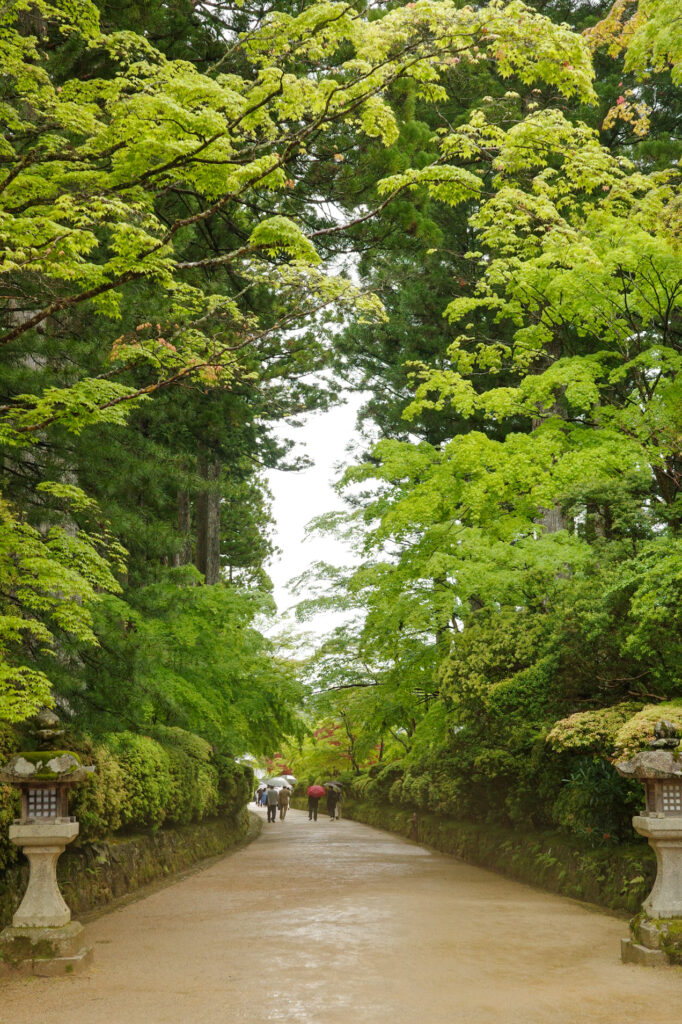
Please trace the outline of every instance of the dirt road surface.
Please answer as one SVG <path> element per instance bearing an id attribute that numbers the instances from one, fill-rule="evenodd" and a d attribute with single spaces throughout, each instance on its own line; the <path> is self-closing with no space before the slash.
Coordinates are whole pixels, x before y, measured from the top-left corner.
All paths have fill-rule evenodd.
<path id="1" fill-rule="evenodd" d="M 626 922 L 563 898 L 549 895 L 349 820 L 309 822 L 304 812 L 290 811 L 284 823 L 264 824 L 262 836 L 251 845 L 146 898 L 102 916 L 88 925 L 89 942 L 94 943 L 96 960 L 87 973 L 56 979 L 18 979 L 0 983 L 0 1024 L 396 1024 L 620 1024 L 638 1019 L 651 1024 L 670 1024 L 682 1010 L 682 968 L 651 969 L 619 963 L 619 939 L 626 934 Z"/>

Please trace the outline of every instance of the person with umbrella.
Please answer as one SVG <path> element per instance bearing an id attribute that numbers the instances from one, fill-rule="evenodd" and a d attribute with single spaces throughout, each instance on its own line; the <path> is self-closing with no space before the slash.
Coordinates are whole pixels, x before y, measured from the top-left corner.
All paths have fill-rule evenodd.
<path id="1" fill-rule="evenodd" d="M 267 809 L 267 822 L 276 822 L 276 814 L 278 806 L 278 792 L 272 783 L 268 783 L 266 795 Z"/>
<path id="2" fill-rule="evenodd" d="M 289 806 L 290 790 L 287 786 L 280 788 L 278 798 L 279 814 L 280 820 L 284 820 Z"/>
<path id="3" fill-rule="evenodd" d="M 309 820 L 317 820 L 319 799 L 325 795 L 325 788 L 318 784 L 309 786 L 307 790 L 308 800 L 308 804 Z"/>
<path id="4" fill-rule="evenodd" d="M 337 808 L 340 803 L 342 794 L 340 784 L 333 782 L 326 783 L 327 805 L 331 820 L 335 820 L 335 818 L 340 817 L 340 813 L 338 813 Z"/>

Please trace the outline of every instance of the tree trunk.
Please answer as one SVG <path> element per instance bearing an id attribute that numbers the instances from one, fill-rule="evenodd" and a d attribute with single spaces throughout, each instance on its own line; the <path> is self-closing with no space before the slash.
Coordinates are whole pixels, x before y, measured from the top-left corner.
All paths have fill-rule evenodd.
<path id="1" fill-rule="evenodd" d="M 562 515 L 560 507 L 557 503 L 553 508 L 541 509 L 541 515 L 538 521 L 543 525 L 545 533 L 552 534 L 569 528 L 569 522 L 567 518 Z M 555 402 L 549 411 L 560 418 L 564 418 L 559 403 Z M 543 423 L 543 418 L 539 417 L 532 419 L 532 431 L 534 432 Z M 549 353 L 553 358 L 546 364 L 548 365 L 560 357 L 559 350 Z M 547 366 L 538 366 L 537 372 L 542 372 Z"/>
<path id="2" fill-rule="evenodd" d="M 540 521 L 544 527 L 545 533 L 552 534 L 563 530 L 568 529 L 569 523 L 567 518 L 563 516 L 559 505 L 549 509 L 543 509 Z"/>
<path id="3" fill-rule="evenodd" d="M 220 580 L 220 493 L 218 485 L 221 467 L 219 460 L 209 458 L 203 451 L 198 457 L 197 466 L 199 475 L 206 483 L 197 496 L 196 507 L 196 567 L 204 576 L 206 584 L 213 585 Z"/>

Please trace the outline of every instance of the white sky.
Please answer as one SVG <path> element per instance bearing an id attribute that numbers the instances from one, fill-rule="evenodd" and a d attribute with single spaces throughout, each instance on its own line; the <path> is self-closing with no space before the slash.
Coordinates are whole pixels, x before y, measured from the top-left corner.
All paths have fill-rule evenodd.
<path id="1" fill-rule="evenodd" d="M 266 566 L 274 585 L 274 594 L 280 616 L 304 596 L 293 596 L 286 587 L 288 581 L 304 572 L 313 562 L 324 561 L 339 565 L 351 564 L 356 559 L 344 544 L 329 536 L 304 537 L 306 525 L 317 515 L 342 508 L 343 504 L 331 486 L 340 474 L 339 464 L 350 461 L 346 450 L 349 443 L 359 436 L 355 428 L 357 412 L 366 396 L 349 393 L 346 405 L 334 407 L 330 411 L 307 414 L 301 427 L 281 426 L 279 434 L 297 442 L 293 454 L 306 454 L 314 463 L 309 469 L 298 472 L 269 471 L 266 476 L 274 498 L 273 513 L 276 525 L 274 541 L 282 552 Z M 306 631 L 322 632 L 337 624 L 338 616 L 326 613 L 301 626 Z"/>

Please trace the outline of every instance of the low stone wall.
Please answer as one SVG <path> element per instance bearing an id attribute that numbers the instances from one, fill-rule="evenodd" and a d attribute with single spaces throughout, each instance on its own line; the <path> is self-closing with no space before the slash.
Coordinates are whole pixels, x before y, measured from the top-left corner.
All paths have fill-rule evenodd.
<path id="1" fill-rule="evenodd" d="M 186 869 L 203 859 L 220 855 L 258 835 L 263 824 L 258 817 L 245 810 L 235 817 L 216 819 L 182 827 L 161 829 L 145 834 L 116 837 L 107 840 L 70 846 L 60 858 L 58 864 L 58 877 L 63 895 L 75 916 L 97 909 L 148 884 Z M 0 875 L 0 925 L 8 925 L 23 895 L 28 880 L 28 866 L 25 862 Z"/>
<path id="2" fill-rule="evenodd" d="M 342 816 L 394 832 L 470 863 L 496 871 L 520 881 L 613 910 L 636 913 L 652 886 L 656 871 L 655 856 L 647 844 L 635 842 L 631 845 L 593 849 L 583 846 L 559 833 L 506 829 L 489 825 L 457 821 L 448 817 L 418 812 L 414 823 L 412 809 L 403 809 L 390 805 L 377 805 L 344 799 Z M 292 806 L 301 809 L 307 808 L 307 799 L 298 797 L 292 799 Z"/>

